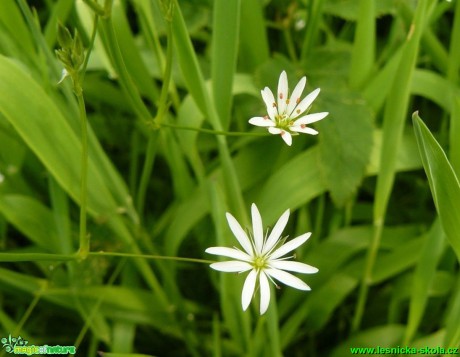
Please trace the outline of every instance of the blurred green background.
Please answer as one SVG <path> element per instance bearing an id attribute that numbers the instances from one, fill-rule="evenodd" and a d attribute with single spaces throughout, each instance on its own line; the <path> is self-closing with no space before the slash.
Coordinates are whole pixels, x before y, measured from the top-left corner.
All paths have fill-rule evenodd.
<path id="1" fill-rule="evenodd" d="M 460 189 L 457 177 L 460 169 L 460 0 L 116 0 L 110 1 L 38 0 L 0 0 L 0 338 L 21 337 L 35 345 L 75 345 L 80 356 L 173 356 L 350 356 L 350 347 L 460 347 Z M 291 208 L 291 218 L 283 234 L 291 238 L 311 230 L 312 238 L 296 252 L 296 259 L 320 268 L 318 274 L 300 277 L 313 288 L 307 293 L 283 286 L 274 293 L 268 313 L 259 317 L 256 301 L 245 313 L 240 306 L 243 276 L 213 272 L 205 261 L 158 260 L 158 256 L 211 259 L 203 250 L 215 245 L 233 246 L 237 244 L 224 218 L 228 211 L 250 230 L 249 206 L 254 202 L 259 207 L 265 227 L 272 227 L 283 211 Z M 278 137 L 248 124 L 250 117 L 266 115 L 260 92 L 266 85 L 275 92 L 281 70 L 287 71 L 291 91 L 301 76 L 307 76 L 306 92 L 322 88 L 311 112 L 330 112 L 328 117 L 313 125 L 319 136 L 296 135 L 290 148 Z M 78 105 L 69 77 L 59 84 L 63 67 L 56 57 L 58 22 L 79 33 L 89 58 L 82 85 L 87 114 L 89 140 L 87 206 L 91 253 L 85 260 L 74 254 L 78 249 L 82 143 Z M 258 135 L 220 135 L 238 132 Z M 8 355 L 4 345 L 0 355 Z"/>

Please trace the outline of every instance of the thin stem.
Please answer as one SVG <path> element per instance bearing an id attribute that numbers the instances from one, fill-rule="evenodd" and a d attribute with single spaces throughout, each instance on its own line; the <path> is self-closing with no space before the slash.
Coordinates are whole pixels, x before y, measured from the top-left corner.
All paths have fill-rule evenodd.
<path id="1" fill-rule="evenodd" d="M 138 214 L 142 217 L 148 183 L 151 176 L 156 154 L 158 139 L 158 132 L 151 132 L 149 135 L 147 150 L 138 191 L 137 194 L 137 206 Z M 163 83 L 159 102 L 157 116 L 152 120 L 155 124 L 160 125 L 167 111 L 168 107 L 167 101 L 172 69 L 173 51 L 171 22 L 168 22 L 167 33 L 167 51 L 166 64 Z"/>
<path id="2" fill-rule="evenodd" d="M 61 254 L 39 253 L 6 253 L 2 252 L 0 255 L 0 262 L 15 262 L 30 261 L 28 262 L 37 261 L 68 261 L 80 259 L 77 254 Z"/>
<path id="3" fill-rule="evenodd" d="M 136 198 L 137 205 L 136 206 L 137 212 L 141 218 L 143 215 L 144 207 L 145 203 L 145 199 L 149 181 L 151 176 L 155 160 L 156 153 L 157 149 L 158 137 L 158 132 L 150 132 L 148 140 L 146 154 L 145 158 L 138 190 Z"/>
<path id="4" fill-rule="evenodd" d="M 176 257 L 172 256 L 150 255 L 138 254 L 128 253 L 106 252 L 100 251 L 98 252 L 90 252 L 89 255 L 90 257 L 101 256 L 123 257 L 126 258 L 137 258 L 153 260 L 165 260 L 183 262 L 197 263 L 208 264 L 215 263 L 216 261 L 207 260 L 194 258 Z"/>
<path id="5" fill-rule="evenodd" d="M 156 124 L 157 127 L 167 127 L 180 130 L 184 130 L 195 131 L 203 133 L 215 135 L 234 136 L 266 136 L 270 134 L 266 133 L 243 132 L 232 132 L 224 131 L 209 129 L 195 127 L 185 126 L 173 124 L 166 123 L 162 123 L 160 124 Z"/>
<path id="6" fill-rule="evenodd" d="M 87 4 L 97 15 L 102 16 L 106 16 L 106 12 L 104 8 L 98 4 L 98 3 L 91 0 L 83 0 L 85 4 Z"/>
<path id="7" fill-rule="evenodd" d="M 101 294 L 99 298 L 95 304 L 89 315 L 85 320 L 85 323 L 78 336 L 74 344 L 74 346 L 78 349 L 83 339 L 91 324 L 91 322 L 98 311 L 105 297 L 105 294 Z M 122 259 L 118 264 L 115 270 L 110 277 L 106 286 L 110 286 L 114 283 L 116 278 L 120 273 L 123 267 L 126 262 L 126 259 Z"/>
<path id="8" fill-rule="evenodd" d="M 94 20 L 92 33 L 88 49 L 87 48 L 87 53 L 85 57 L 84 62 L 81 69 L 79 78 L 80 84 L 81 85 L 83 84 L 84 78 L 89 60 L 90 54 L 93 48 L 97 31 L 99 17 L 96 13 Z"/>
<path id="9" fill-rule="evenodd" d="M 298 62 L 298 58 L 295 47 L 290 28 L 286 26 L 286 27 L 283 28 L 283 33 L 285 40 L 287 49 L 290 57 L 292 61 L 297 63 Z"/>
<path id="10" fill-rule="evenodd" d="M 46 282 L 42 284 L 42 288 L 36 293 L 34 298 L 28 307 L 26 311 L 19 322 L 14 331 L 13 334 L 15 336 L 19 335 L 22 328 L 32 313 L 35 307 L 38 303 L 41 298 L 43 293 L 46 289 L 47 288 L 47 284 Z"/>
<path id="11" fill-rule="evenodd" d="M 82 145 L 81 168 L 80 215 L 79 253 L 80 259 L 85 259 L 90 249 L 90 237 L 87 233 L 87 219 L 86 215 L 87 207 L 87 190 L 88 150 L 87 123 L 86 110 L 83 95 L 80 90 L 77 96 L 79 107 L 80 115 L 81 131 Z"/>

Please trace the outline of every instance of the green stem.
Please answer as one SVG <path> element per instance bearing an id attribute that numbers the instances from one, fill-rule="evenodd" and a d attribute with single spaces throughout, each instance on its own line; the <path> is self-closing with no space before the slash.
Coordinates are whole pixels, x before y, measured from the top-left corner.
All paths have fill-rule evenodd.
<path id="1" fill-rule="evenodd" d="M 138 191 L 137 194 L 137 206 L 138 214 L 142 217 L 144 207 L 147 188 L 151 176 L 157 150 L 158 136 L 157 131 L 149 134 L 147 150 Z M 171 22 L 168 22 L 167 31 L 167 51 L 166 64 L 163 83 L 159 101 L 157 115 L 153 120 L 153 124 L 160 125 L 168 109 L 168 104 L 167 102 L 172 70 L 173 50 L 172 52 L 173 46 L 172 39 L 173 41 L 171 26 L 172 26 Z"/>
<path id="2" fill-rule="evenodd" d="M 104 8 L 98 4 L 98 3 L 91 0 L 83 0 L 85 4 L 87 4 L 97 15 L 102 17 L 105 16 L 106 16 L 106 12 Z"/>
<path id="3" fill-rule="evenodd" d="M 293 62 L 297 63 L 298 61 L 298 57 L 296 51 L 295 46 L 290 29 L 288 28 L 290 27 L 284 27 L 283 29 L 283 33 L 285 40 L 287 49 L 290 57 Z"/>
<path id="4" fill-rule="evenodd" d="M 61 254 L 39 253 L 0 253 L 0 262 L 19 262 L 26 261 L 30 262 L 35 261 L 72 261 L 79 260 L 81 256 L 77 253 L 73 254 Z M 108 252 L 101 251 L 97 252 L 88 252 L 88 257 L 106 256 L 141 259 L 156 260 L 164 260 L 182 262 L 196 263 L 209 264 L 217 262 L 215 261 L 202 259 L 168 256 L 128 253 Z"/>
<path id="5" fill-rule="evenodd" d="M 78 253 L 81 259 L 85 259 L 90 250 L 90 237 L 87 233 L 87 217 L 86 213 L 87 209 L 87 198 L 88 154 L 88 146 L 87 123 L 86 110 L 83 95 L 80 90 L 77 96 L 79 106 L 81 127 L 82 148 L 81 165 L 81 170 L 80 215 L 79 251 Z"/>
<path id="6" fill-rule="evenodd" d="M 307 17 L 306 22 L 307 26 L 301 53 L 301 60 L 305 62 L 313 46 L 319 27 L 319 23 L 321 20 L 322 6 L 323 0 L 313 0 L 309 2 L 309 10 L 307 13 Z"/>
<path id="7" fill-rule="evenodd" d="M 145 203 L 145 199 L 149 181 L 151 176 L 155 159 L 157 149 L 158 137 L 158 132 L 151 132 L 149 136 L 145 158 L 138 190 L 136 198 L 137 205 L 136 206 L 137 211 L 140 217 L 142 217 Z"/>
<path id="8" fill-rule="evenodd" d="M 101 34 L 104 37 L 106 46 L 118 75 L 118 79 L 125 95 L 132 108 L 135 112 L 139 119 L 143 119 L 144 124 L 152 116 L 143 102 L 138 90 L 133 82 L 125 65 L 122 53 L 118 45 L 113 23 L 112 22 L 110 16 L 102 21 Z"/>
<path id="9" fill-rule="evenodd" d="M 129 253 L 107 252 L 100 251 L 98 252 L 89 252 L 89 256 L 93 257 L 102 256 L 120 257 L 129 258 L 137 258 L 153 260 L 165 260 L 181 262 L 200 263 L 205 264 L 209 264 L 217 262 L 215 261 L 208 260 L 193 258 L 177 257 L 171 256 L 151 255 L 139 254 Z"/>
<path id="10" fill-rule="evenodd" d="M 2 252 L 0 255 L 0 262 L 15 262 L 30 261 L 28 262 L 37 261 L 68 261 L 80 259 L 79 258 L 78 254 L 61 254 L 39 253 L 6 253 Z"/>
<path id="11" fill-rule="evenodd" d="M 84 62 L 81 69 L 79 79 L 80 85 L 83 85 L 84 78 L 89 60 L 90 54 L 93 48 L 97 31 L 98 24 L 99 20 L 99 16 L 96 14 L 94 19 L 93 28 L 93 29 L 90 41 L 86 56 L 85 57 Z"/>
<path id="12" fill-rule="evenodd" d="M 22 328 L 28 319 L 31 315 L 36 305 L 37 305 L 41 298 L 43 293 L 46 289 L 48 285 L 46 282 L 42 284 L 42 288 L 36 293 L 34 298 L 30 304 L 13 332 L 14 337 L 15 336 L 19 335 L 22 329 Z"/>
<path id="13" fill-rule="evenodd" d="M 217 130 L 209 129 L 194 127 L 178 125 L 175 124 L 161 123 L 162 124 L 156 123 L 157 128 L 158 127 L 167 127 L 180 130 L 184 130 L 195 131 L 203 133 L 215 135 L 234 136 L 265 136 L 270 135 L 267 133 L 242 132 L 232 132 Z"/>
<path id="14" fill-rule="evenodd" d="M 74 344 L 74 346 L 78 349 L 83 339 L 91 324 L 91 322 L 96 315 L 99 310 L 102 303 L 104 301 L 105 295 L 101 294 L 99 298 L 95 304 L 89 315 L 85 320 L 85 323 L 78 336 Z M 111 287 L 120 273 L 126 261 L 125 259 L 119 262 L 115 270 L 110 277 L 106 285 Z"/>

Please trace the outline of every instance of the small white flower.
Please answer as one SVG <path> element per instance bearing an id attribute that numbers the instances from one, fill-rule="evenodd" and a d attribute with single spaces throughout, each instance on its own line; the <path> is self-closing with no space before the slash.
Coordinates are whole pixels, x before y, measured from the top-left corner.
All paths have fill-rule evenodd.
<path id="1" fill-rule="evenodd" d="M 292 143 L 292 135 L 298 135 L 298 133 L 305 133 L 314 135 L 319 133 L 315 130 L 306 126 L 307 125 L 325 118 L 329 112 L 325 112 L 303 115 L 309 108 L 320 92 L 319 88 L 310 93 L 302 101 L 300 98 L 305 87 L 306 81 L 306 77 L 304 77 L 298 82 L 290 98 L 288 95 L 288 78 L 284 70 L 279 77 L 277 102 L 272 92 L 267 86 L 260 92 L 267 108 L 268 115 L 263 117 L 254 117 L 249 120 L 249 123 L 256 126 L 268 127 L 268 131 L 272 134 L 279 134 L 289 147 Z"/>
<path id="2" fill-rule="evenodd" d="M 242 292 L 242 306 L 244 311 L 247 309 L 254 294 L 257 281 L 259 282 L 260 296 L 260 315 L 264 314 L 268 308 L 270 299 L 269 279 L 277 286 L 273 278 L 285 284 L 300 290 L 311 290 L 307 284 L 287 271 L 309 274 L 318 272 L 317 268 L 306 264 L 294 261 L 287 261 L 290 257 L 282 257 L 301 245 L 311 236 L 310 231 L 286 243 L 280 240 L 281 235 L 287 223 L 290 213 L 289 209 L 284 212 L 275 225 L 271 233 L 264 236 L 261 216 L 255 204 L 252 204 L 251 208 L 253 229 L 253 236 L 249 237 L 237 221 L 230 213 L 225 214 L 230 228 L 243 249 L 223 247 L 211 247 L 205 250 L 208 253 L 237 259 L 228 261 L 211 264 L 211 268 L 224 272 L 236 272 L 240 273 L 250 271 L 246 278 Z"/>

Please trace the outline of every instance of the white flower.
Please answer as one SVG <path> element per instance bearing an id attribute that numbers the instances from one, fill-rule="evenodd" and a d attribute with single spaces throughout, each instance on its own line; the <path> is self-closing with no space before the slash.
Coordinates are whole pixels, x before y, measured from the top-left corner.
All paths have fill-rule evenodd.
<path id="1" fill-rule="evenodd" d="M 320 92 L 319 88 L 310 93 L 302 100 L 300 99 L 306 83 L 306 77 L 304 77 L 298 82 L 290 98 L 288 95 L 288 78 L 284 70 L 279 77 L 277 102 L 272 92 L 267 86 L 260 92 L 267 108 L 268 115 L 263 117 L 254 117 L 249 120 L 250 124 L 263 127 L 268 127 L 268 131 L 272 134 L 279 134 L 289 147 L 292 143 L 292 135 L 298 135 L 298 133 L 305 133 L 315 135 L 319 133 L 306 125 L 324 119 L 329 113 L 325 112 L 303 115 L 309 108 Z"/>
<path id="2" fill-rule="evenodd" d="M 211 247 L 205 250 L 208 253 L 237 259 L 228 261 L 211 264 L 211 268 L 224 272 L 236 272 L 240 273 L 250 271 L 246 278 L 242 292 L 242 306 L 244 311 L 247 309 L 254 294 L 257 281 L 260 289 L 260 315 L 264 314 L 268 308 L 270 299 L 269 279 L 277 286 L 273 278 L 285 284 L 300 290 L 311 290 L 307 284 L 287 271 L 309 274 L 317 273 L 318 269 L 306 264 L 294 261 L 287 261 L 290 257 L 282 257 L 301 245 L 310 237 L 311 233 L 306 233 L 286 243 L 280 240 L 281 235 L 287 223 L 290 213 L 289 209 L 284 212 L 275 225 L 270 234 L 264 236 L 261 216 L 255 204 L 252 204 L 251 208 L 253 229 L 253 236 L 249 237 L 237 221 L 230 213 L 225 214 L 230 228 L 243 249 L 223 247 Z"/>

